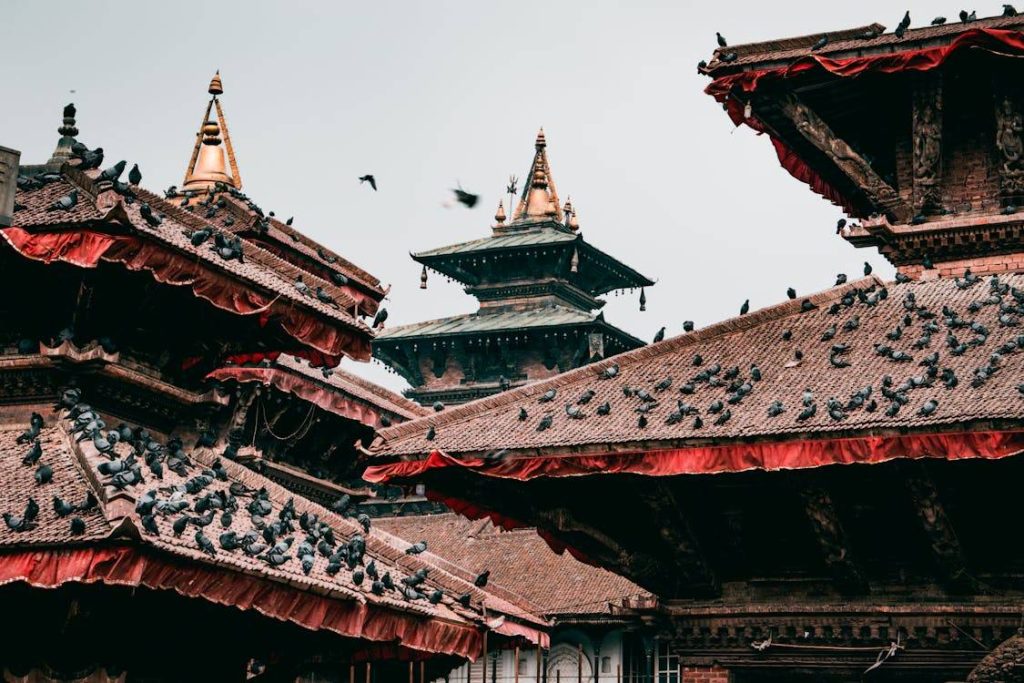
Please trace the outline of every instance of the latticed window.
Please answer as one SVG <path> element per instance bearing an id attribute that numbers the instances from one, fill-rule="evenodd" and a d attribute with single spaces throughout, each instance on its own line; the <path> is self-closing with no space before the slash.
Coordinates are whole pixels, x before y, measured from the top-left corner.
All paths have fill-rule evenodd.
<path id="1" fill-rule="evenodd" d="M 659 642 L 657 646 L 656 667 L 656 679 L 658 683 L 681 683 L 681 676 L 678 656 L 669 651 L 668 643 L 663 642 Z"/>

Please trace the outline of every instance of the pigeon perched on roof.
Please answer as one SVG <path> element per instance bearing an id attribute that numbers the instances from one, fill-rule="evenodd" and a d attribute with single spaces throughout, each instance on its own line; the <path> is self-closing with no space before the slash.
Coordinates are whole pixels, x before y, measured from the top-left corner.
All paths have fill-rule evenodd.
<path id="1" fill-rule="evenodd" d="M 822 35 L 814 44 L 811 48 L 811 51 L 817 51 L 824 48 L 828 44 L 829 40 L 828 35 Z"/>
<path id="2" fill-rule="evenodd" d="M 54 201 L 47 209 L 47 211 L 55 211 L 60 210 L 65 211 L 69 211 L 77 205 L 78 201 L 78 190 L 76 189 Z"/>
<path id="3" fill-rule="evenodd" d="M 388 312 L 386 308 L 381 307 L 377 312 L 373 320 L 372 327 L 374 329 L 378 329 L 382 327 L 388 317 Z"/>
<path id="4" fill-rule="evenodd" d="M 653 338 L 653 343 L 658 343 L 664 340 L 666 328 L 663 325 L 656 333 Z"/>
<path id="5" fill-rule="evenodd" d="M 716 36 L 717 42 L 720 47 L 727 47 L 728 44 L 726 40 L 720 32 L 716 32 Z"/>

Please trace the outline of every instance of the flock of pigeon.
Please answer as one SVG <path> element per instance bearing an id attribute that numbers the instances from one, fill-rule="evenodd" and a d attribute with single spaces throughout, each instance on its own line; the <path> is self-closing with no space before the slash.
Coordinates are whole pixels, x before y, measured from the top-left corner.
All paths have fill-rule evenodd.
<path id="1" fill-rule="evenodd" d="M 803 424 L 822 412 L 837 424 L 859 411 L 883 414 L 891 419 L 910 407 L 914 390 L 936 387 L 951 390 L 964 381 L 977 390 L 1003 369 L 1008 355 L 1024 350 L 1024 335 L 1013 332 L 1024 322 L 1024 291 L 993 275 L 985 288 L 982 279 L 969 271 L 949 284 L 958 290 L 979 292 L 962 312 L 944 304 L 937 311 L 918 301 L 913 287 L 907 288 L 896 310 L 887 309 L 896 324 L 880 338 L 871 340 L 873 355 L 896 368 L 915 368 L 901 380 L 886 372 L 877 383 L 857 387 L 847 396 L 819 397 L 808 387 L 796 398 L 780 396 L 767 405 L 766 416 L 773 421 L 788 413 L 794 424 Z M 690 362 L 694 373 L 680 381 L 668 375 L 647 386 L 627 384 L 621 388 L 630 410 L 636 414 L 636 427 L 643 430 L 656 415 L 667 425 L 687 426 L 696 433 L 708 423 L 718 426 L 728 423 L 737 409 L 759 388 L 765 373 L 779 368 L 761 368 L 755 360 L 745 367 L 724 367 L 696 352 Z M 800 314 L 821 310 L 825 323 L 816 339 L 808 339 L 805 330 L 803 344 L 820 344 L 832 370 L 849 369 L 853 339 L 844 337 L 862 327 L 862 319 L 889 297 L 889 288 L 876 281 L 868 286 L 851 286 L 825 310 L 808 299 L 801 300 Z M 621 402 L 603 401 L 591 411 L 589 407 L 600 393 L 590 388 L 565 398 L 558 387 L 549 389 L 536 399 L 540 415 L 533 415 L 528 405 L 515 407 L 518 422 L 534 422 L 537 433 L 552 429 L 560 412 L 570 421 L 601 418 L 622 409 Z M 974 349 L 983 349 L 990 341 L 994 328 L 1003 329 L 999 343 L 967 377 L 958 377 L 956 370 L 942 363 L 942 356 L 959 357 Z M 782 329 L 779 342 L 791 346 L 793 355 L 784 364 L 786 368 L 798 367 L 804 361 L 804 350 L 822 353 L 822 349 L 800 348 L 791 329 Z M 940 401 L 933 394 L 912 408 L 917 416 L 927 418 L 940 412 Z M 610 381 L 620 377 L 620 365 L 611 364 L 596 374 L 597 381 Z M 430 424 L 425 437 L 431 442 L 438 436 L 438 427 Z M 559 400 L 567 401 L 559 412 L 548 407 Z M 847 284 L 846 274 L 837 276 L 836 286 Z M 665 338 L 662 327 L 655 336 L 656 343 Z M 739 313 L 746 314 L 750 303 L 745 301 Z M 693 322 L 686 321 L 684 331 L 693 331 Z M 1019 384 L 1016 391 L 1024 398 L 1024 384 Z M 787 293 L 790 300 L 798 298 L 792 288 Z M 865 275 L 871 274 L 871 266 L 865 262 Z M 908 282 L 901 273 L 896 282 Z"/>
<path id="2" fill-rule="evenodd" d="M 910 11 L 906 11 L 893 32 L 896 37 L 902 40 L 911 25 Z M 961 23 L 967 24 L 978 20 L 976 11 L 961 10 L 958 15 Z M 881 37 L 882 31 L 870 28 L 863 33 L 855 37 L 859 40 L 868 41 Z M 829 42 L 829 35 L 823 35 L 810 47 L 813 53 L 826 47 Z M 724 63 L 733 63 L 740 57 L 735 51 L 729 51 L 719 55 L 718 59 Z M 1016 8 L 1010 4 L 1003 4 L 1002 17 L 1013 17 L 1018 15 Z M 720 32 L 716 32 L 716 38 L 719 48 L 724 49 L 728 47 L 728 42 Z M 947 18 L 943 16 L 937 16 L 930 22 L 932 26 L 941 26 L 947 22 Z M 698 65 L 698 73 L 706 73 L 707 67 L 707 62 L 702 60 Z"/>
<path id="3" fill-rule="evenodd" d="M 354 506 L 346 494 L 332 505 L 332 512 L 355 519 L 364 531 L 344 539 L 327 523 L 311 512 L 297 512 L 293 498 L 276 507 L 266 488 L 254 489 L 229 478 L 220 458 L 209 467 L 201 467 L 188 455 L 181 440 L 173 437 L 165 444 L 158 443 L 146 429 L 120 424 L 111 430 L 93 408 L 82 401 L 79 388 L 64 389 L 55 408 L 67 422 L 69 434 L 79 443 L 88 441 L 104 459 L 95 468 L 103 484 L 118 490 L 135 490 L 152 479 L 162 483 L 167 472 L 173 472 L 181 483 L 155 486 L 137 497 L 135 510 L 144 533 L 155 537 L 170 533 L 175 538 L 191 535 L 198 550 L 214 558 L 220 553 L 240 553 L 278 568 L 294 559 L 308 576 L 318 555 L 326 559 L 325 573 L 332 577 L 345 570 L 356 587 L 368 582 L 374 595 L 397 593 L 409 601 L 424 600 L 436 606 L 444 596 L 442 589 L 427 590 L 427 567 L 395 579 L 390 570 L 380 571 L 375 560 L 366 561 L 366 535 L 371 532 L 372 520 Z M 28 428 L 16 441 L 28 445 L 22 464 L 35 468 L 34 478 L 40 488 L 53 481 L 54 469 L 43 461 L 46 455 L 38 436 L 45 425 L 41 415 L 34 413 Z M 54 496 L 53 507 L 59 517 L 71 516 L 70 533 L 77 536 L 85 532 L 85 523 L 75 513 L 96 508 L 98 500 L 90 493 L 82 503 L 73 504 Z M 17 534 L 35 527 L 40 505 L 30 496 L 22 513 L 3 512 L 6 528 Z M 407 555 L 425 553 L 428 544 L 422 540 L 404 549 Z M 196 447 L 212 447 L 214 437 L 209 433 L 200 436 Z M 235 529 L 235 517 L 247 516 L 249 523 L 243 533 Z M 471 595 L 468 591 L 453 599 L 464 607 L 470 607 Z M 482 588 L 488 583 L 489 571 L 476 576 L 475 585 Z"/>

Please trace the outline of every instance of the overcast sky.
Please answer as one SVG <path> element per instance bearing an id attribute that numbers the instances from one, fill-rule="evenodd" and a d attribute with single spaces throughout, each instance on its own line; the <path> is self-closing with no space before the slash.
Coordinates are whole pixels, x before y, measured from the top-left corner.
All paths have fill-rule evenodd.
<path id="1" fill-rule="evenodd" d="M 636 295 L 609 298 L 605 318 L 646 340 L 663 324 L 675 335 L 686 318 L 703 325 L 734 315 L 747 297 L 753 309 L 779 302 L 790 285 L 805 293 L 831 286 L 836 272 L 858 275 L 866 258 L 887 278 L 893 271 L 874 250 L 856 250 L 833 233 L 840 211 L 780 169 L 768 139 L 734 127 L 710 96 L 694 65 L 712 52 L 716 29 L 735 44 L 847 28 L 877 21 L 893 28 L 908 7 L 917 27 L 939 14 L 955 17 L 960 7 L 914 1 L 897 6 L 880 0 L 854 2 L 565 2 L 521 0 L 514 2 L 194 2 L 5 2 L 0 8 L 4 50 L 0 65 L 0 145 L 22 150 L 24 163 L 45 162 L 55 145 L 62 106 L 72 100 L 78 107 L 79 140 L 105 149 L 108 158 L 140 163 L 145 185 L 155 190 L 180 183 L 205 105 L 208 80 L 219 67 L 225 85 L 224 104 L 246 193 L 282 218 L 294 215 L 296 226 L 393 286 L 388 302 L 391 325 L 474 311 L 476 300 L 435 276 L 421 292 L 418 266 L 407 253 L 487 235 L 509 174 L 526 175 L 538 126 L 545 128 L 552 170 L 561 196 L 572 195 L 585 239 L 659 282 L 648 293 L 648 311 L 640 314 Z M 444 207 L 456 182 L 483 197 L 476 210 Z M 379 364 L 346 365 L 394 389 L 405 384 Z M 364 172 L 377 175 L 378 194 L 356 180 Z M 979 16 L 997 15 L 1001 7 L 977 6 Z"/>

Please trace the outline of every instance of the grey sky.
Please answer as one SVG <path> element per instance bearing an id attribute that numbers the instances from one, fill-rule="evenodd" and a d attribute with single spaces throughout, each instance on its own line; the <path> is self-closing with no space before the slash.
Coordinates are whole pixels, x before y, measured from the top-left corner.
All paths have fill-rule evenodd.
<path id="1" fill-rule="evenodd" d="M 874 250 L 855 250 L 833 234 L 840 211 L 780 169 L 768 140 L 732 126 L 694 70 L 697 61 L 711 54 L 716 29 L 736 43 L 845 28 L 876 21 L 893 28 L 908 6 L 918 26 L 940 13 L 954 18 L 960 8 L 926 3 L 739 2 L 415 2 L 8 2 L 0 4 L 4 51 L 0 66 L 0 144 L 22 150 L 25 163 L 44 161 L 52 150 L 63 104 L 76 102 L 81 141 L 104 148 L 109 158 L 138 162 L 152 190 L 180 183 L 207 96 L 205 85 L 218 67 L 224 80 L 224 104 L 246 191 L 265 209 L 295 218 L 295 225 L 391 284 L 390 325 L 473 311 L 476 301 L 435 275 L 426 291 L 418 290 L 419 268 L 407 253 L 486 235 L 508 174 L 526 174 L 537 127 L 544 126 L 560 195 L 571 195 L 586 239 L 658 281 L 648 293 L 648 312 L 638 313 L 637 295 L 608 299 L 606 319 L 647 340 L 661 324 L 677 335 L 685 318 L 702 325 L 736 314 L 745 297 L 754 309 L 780 301 L 789 285 L 805 293 L 830 286 L 837 271 L 858 275 L 866 258 L 886 277 L 893 273 Z M 474 211 L 442 207 L 456 181 L 484 198 Z M 355 369 L 395 389 L 404 383 L 375 364 Z M 366 172 L 375 173 L 381 190 L 375 194 L 355 179 Z M 1000 12 L 996 2 L 977 8 L 980 17 Z"/>

